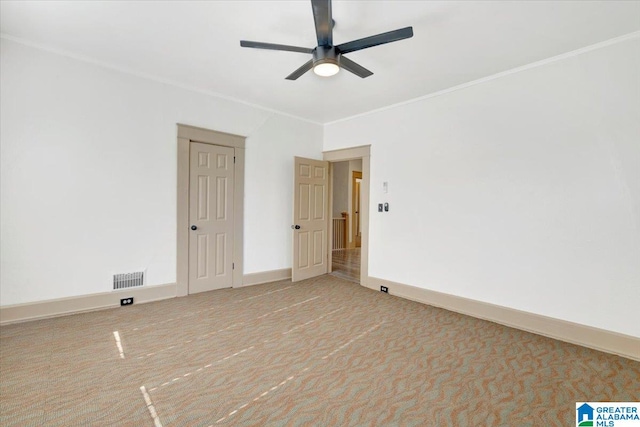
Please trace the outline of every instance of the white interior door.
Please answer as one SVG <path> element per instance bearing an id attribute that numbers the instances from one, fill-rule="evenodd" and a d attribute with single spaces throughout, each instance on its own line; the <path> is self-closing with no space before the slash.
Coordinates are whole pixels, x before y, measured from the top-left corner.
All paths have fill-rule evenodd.
<path id="1" fill-rule="evenodd" d="M 328 180 L 329 162 L 295 157 L 294 166 L 294 197 L 293 254 L 292 281 L 297 281 L 328 273 L 327 259 L 328 211 Z"/>
<path id="2" fill-rule="evenodd" d="M 192 142 L 190 148 L 190 176 L 189 213 L 191 230 L 189 240 L 189 293 L 194 293 L 229 287 L 233 286 L 233 242 L 234 154 L 234 148 Z"/>

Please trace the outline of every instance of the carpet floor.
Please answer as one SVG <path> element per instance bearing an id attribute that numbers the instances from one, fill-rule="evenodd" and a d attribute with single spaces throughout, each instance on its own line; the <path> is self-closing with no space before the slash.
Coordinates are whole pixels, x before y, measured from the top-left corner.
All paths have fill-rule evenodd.
<path id="1" fill-rule="evenodd" d="M 377 292 L 329 275 L 296 283 L 282 282 L 209 292 L 180 298 L 0 327 L 0 426 L 463 426 L 575 426 L 575 403 L 583 401 L 640 401 L 640 363 Z"/>

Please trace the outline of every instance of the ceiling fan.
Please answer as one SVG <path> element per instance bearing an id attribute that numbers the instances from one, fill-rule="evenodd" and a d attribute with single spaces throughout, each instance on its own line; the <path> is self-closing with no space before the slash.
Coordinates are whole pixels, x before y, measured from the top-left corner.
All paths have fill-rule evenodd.
<path id="1" fill-rule="evenodd" d="M 295 46 L 240 40 L 240 46 L 245 47 L 305 53 L 312 54 L 312 58 L 288 76 L 287 80 L 295 80 L 311 69 L 320 76 L 330 76 L 335 74 L 342 68 L 364 79 L 374 73 L 344 56 L 344 54 L 384 44 L 413 37 L 413 31 L 412 26 L 336 45 L 333 44 L 333 27 L 335 23 L 332 18 L 331 0 L 311 0 L 313 12 L 318 45 L 314 48 L 308 48 Z"/>

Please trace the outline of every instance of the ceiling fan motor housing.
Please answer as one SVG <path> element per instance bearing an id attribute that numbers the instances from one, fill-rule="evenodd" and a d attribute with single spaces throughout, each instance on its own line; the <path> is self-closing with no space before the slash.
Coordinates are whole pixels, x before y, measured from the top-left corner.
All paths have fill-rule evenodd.
<path id="1" fill-rule="evenodd" d="M 313 51 L 313 65 L 315 66 L 324 63 L 331 63 L 335 64 L 339 66 L 340 62 L 339 60 L 340 56 L 335 47 L 331 46 L 317 46 Z"/>

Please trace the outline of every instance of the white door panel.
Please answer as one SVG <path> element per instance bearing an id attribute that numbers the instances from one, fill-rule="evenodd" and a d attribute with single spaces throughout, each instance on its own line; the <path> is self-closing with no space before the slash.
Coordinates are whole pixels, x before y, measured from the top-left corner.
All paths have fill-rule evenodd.
<path id="1" fill-rule="evenodd" d="M 328 273 L 327 258 L 327 244 L 328 223 L 327 219 L 328 205 L 328 162 L 295 157 L 294 166 L 294 223 L 292 280 L 296 281 Z"/>
<path id="2" fill-rule="evenodd" d="M 233 220 L 232 210 L 233 206 L 233 187 L 234 173 L 233 162 L 234 148 L 226 147 L 192 142 L 190 149 L 190 221 L 191 227 L 189 243 L 189 294 L 232 286 Z"/>

